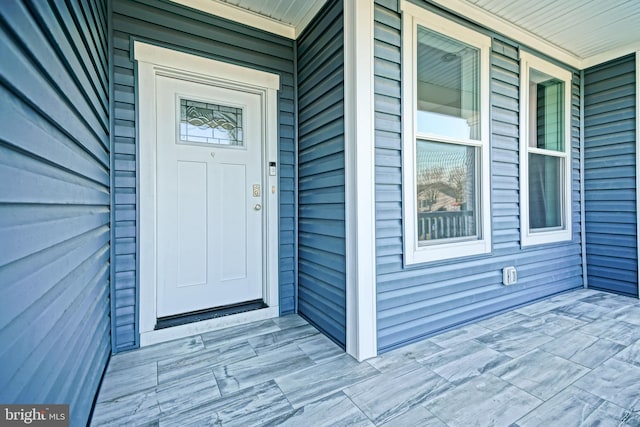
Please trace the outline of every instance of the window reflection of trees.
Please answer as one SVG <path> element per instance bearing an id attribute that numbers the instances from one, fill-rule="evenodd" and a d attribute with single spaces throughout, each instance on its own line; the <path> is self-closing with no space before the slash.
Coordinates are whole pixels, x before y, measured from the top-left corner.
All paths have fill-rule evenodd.
<path id="1" fill-rule="evenodd" d="M 473 166 L 473 156 L 465 152 L 441 152 L 426 150 L 418 150 L 417 163 L 417 176 L 418 186 L 417 190 L 418 204 L 420 212 L 465 210 L 470 197 L 470 187 L 469 173 Z"/>

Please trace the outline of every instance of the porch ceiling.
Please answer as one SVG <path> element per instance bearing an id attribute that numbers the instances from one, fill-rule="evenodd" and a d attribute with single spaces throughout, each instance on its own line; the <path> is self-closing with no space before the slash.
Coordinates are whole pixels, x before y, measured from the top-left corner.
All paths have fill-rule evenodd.
<path id="1" fill-rule="evenodd" d="M 228 0 L 219 0 L 225 3 L 238 7 L 281 22 L 297 28 L 303 28 L 312 18 L 327 0 Z"/>
<path id="2" fill-rule="evenodd" d="M 578 68 L 584 68 L 640 49 L 640 1 L 636 0 L 539 0 L 535 1 L 527 0 L 426 0 L 450 10 L 544 52 Z M 296 38 L 327 0 L 172 0 L 214 14 L 223 16 L 291 38 Z"/>
<path id="3" fill-rule="evenodd" d="M 468 17 L 486 26 L 488 21 L 492 23 L 491 27 L 500 30 L 510 26 L 512 31 L 507 31 L 507 35 L 524 42 L 529 41 L 513 35 L 513 31 L 517 31 L 546 45 L 565 52 L 564 61 L 581 69 L 640 49 L 640 1 L 636 0 L 536 0 L 431 0 L 441 6 Z"/>
<path id="4" fill-rule="evenodd" d="M 293 39 L 297 38 L 311 20 L 327 1 L 325 0 L 170 0 L 178 3 L 209 13 L 233 20 Z"/>

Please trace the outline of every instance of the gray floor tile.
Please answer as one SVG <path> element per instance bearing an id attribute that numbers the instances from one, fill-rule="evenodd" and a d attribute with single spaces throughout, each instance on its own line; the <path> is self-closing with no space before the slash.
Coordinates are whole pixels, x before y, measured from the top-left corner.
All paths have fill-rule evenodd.
<path id="1" fill-rule="evenodd" d="M 566 306 L 568 302 L 564 297 L 563 299 L 547 299 L 516 309 L 515 312 L 525 315 L 530 316 L 538 316 L 549 312 L 559 307 Z M 574 298 L 580 298 L 574 295 Z"/>
<path id="2" fill-rule="evenodd" d="M 610 359 L 574 383 L 575 386 L 589 392 L 613 403 L 625 409 L 632 411 L 640 412 L 640 367 L 623 362 L 616 359 Z"/>
<path id="3" fill-rule="evenodd" d="M 571 361 L 578 363 L 589 368 L 595 368 L 625 348 L 622 345 L 605 339 L 598 339 L 594 344 L 580 352 L 577 353 L 570 358 Z"/>
<path id="4" fill-rule="evenodd" d="M 615 358 L 624 362 L 640 367 L 640 339 L 616 355 Z"/>
<path id="5" fill-rule="evenodd" d="M 317 363 L 319 363 L 340 356 L 344 354 L 344 350 L 324 335 L 322 334 L 317 334 L 298 341 L 297 342 L 298 347 L 312 360 Z"/>
<path id="6" fill-rule="evenodd" d="M 638 300 L 634 298 L 617 295 L 608 293 L 601 292 L 599 293 L 590 295 L 580 299 L 580 301 L 597 305 L 607 308 L 611 310 L 616 310 L 625 309 L 637 304 Z"/>
<path id="7" fill-rule="evenodd" d="M 378 356 L 367 361 L 372 366 L 382 372 L 398 369 L 405 365 L 413 365 L 419 359 L 427 358 L 444 350 L 444 348 L 439 346 L 428 340 L 423 340 L 404 347 L 396 349 Z"/>
<path id="8" fill-rule="evenodd" d="M 488 426 L 507 426 L 520 418 L 542 403 L 539 399 L 519 389 L 508 382 L 489 374 L 484 374 L 448 391 L 425 405 L 427 409 L 451 427 Z"/>
<path id="9" fill-rule="evenodd" d="M 530 318 L 531 317 L 520 313 L 516 311 L 510 311 L 481 321 L 476 324 L 494 331 L 506 327 L 511 326 L 519 322 Z"/>
<path id="10" fill-rule="evenodd" d="M 157 362 L 151 361 L 129 369 L 124 369 L 113 371 L 108 371 L 109 381 L 103 381 L 98 398 L 98 402 L 109 401 L 124 396 L 155 388 L 157 385 Z"/>
<path id="11" fill-rule="evenodd" d="M 640 326 L 640 304 L 636 303 L 635 305 L 628 307 L 622 308 L 611 313 L 610 314 L 610 318 L 639 326 Z"/>
<path id="12" fill-rule="evenodd" d="M 318 330 L 308 324 L 306 324 L 272 332 L 248 338 L 248 342 L 254 349 L 256 353 L 261 354 L 289 344 L 295 341 L 315 335 L 319 334 Z"/>
<path id="13" fill-rule="evenodd" d="M 310 324 L 300 316 L 293 314 L 288 315 L 271 319 L 280 329 L 284 329 L 301 326 Z"/>
<path id="14" fill-rule="evenodd" d="M 384 423 L 405 413 L 414 407 L 436 397 L 449 388 L 450 384 L 440 376 L 417 363 L 413 366 L 405 369 L 390 371 L 361 382 L 345 389 L 344 393 L 376 424 Z"/>
<path id="15" fill-rule="evenodd" d="M 237 362 L 212 368 L 222 394 L 225 395 L 247 387 L 261 383 L 277 377 L 285 375 L 291 372 L 295 372 L 315 364 L 305 353 L 300 350 L 296 344 L 290 344 L 286 346 L 278 348 L 270 352 Z"/>
<path id="16" fill-rule="evenodd" d="M 603 339 L 576 331 L 572 331 L 541 346 L 540 349 L 590 368 L 594 368 L 615 355 L 626 347 L 622 345 L 605 339 Z"/>
<path id="17" fill-rule="evenodd" d="M 620 422 L 617 426 L 630 427 L 640 427 L 640 411 L 635 411 L 623 410 L 623 413 L 620 417 Z M 616 418 L 620 412 L 621 408 L 619 406 L 607 401 L 603 404 L 602 413 L 605 414 L 610 414 Z M 599 425 L 594 423 L 593 425 Z"/>
<path id="18" fill-rule="evenodd" d="M 619 320 L 605 319 L 601 319 L 591 323 L 579 329 L 580 332 L 591 335 L 610 340 L 626 346 L 630 345 L 640 339 L 640 327 L 636 325 Z"/>
<path id="19" fill-rule="evenodd" d="M 555 295 L 548 299 L 551 301 L 559 301 L 572 302 L 577 301 L 588 296 L 593 295 L 601 294 L 602 292 L 597 290 L 589 289 L 581 288 L 583 289 L 578 289 L 566 292 L 556 295 Z"/>
<path id="20" fill-rule="evenodd" d="M 276 381 L 295 409 L 334 393 L 373 376 L 381 374 L 377 370 L 367 363 L 359 363 L 347 354 L 296 372 L 277 378 Z"/>
<path id="21" fill-rule="evenodd" d="M 547 335 L 541 334 L 521 326 L 510 326 L 476 338 L 476 340 L 495 350 L 503 353 L 511 357 L 517 357 L 528 352 L 537 347 L 554 339 Z"/>
<path id="22" fill-rule="evenodd" d="M 209 371 L 193 376 L 183 377 L 157 387 L 157 399 L 161 412 L 165 413 L 177 411 L 183 411 L 200 405 L 206 402 L 219 398 L 221 395 L 219 390 L 213 373 Z"/>
<path id="23" fill-rule="evenodd" d="M 439 375 L 454 384 L 458 384 L 478 376 L 491 369 L 506 363 L 512 360 L 510 357 L 489 348 L 483 344 L 472 341 L 463 345 L 443 351 L 425 359 L 420 359 L 419 362 Z"/>
<path id="24" fill-rule="evenodd" d="M 172 357 L 181 356 L 204 349 L 204 344 L 201 336 L 192 336 L 146 347 L 135 350 L 117 354 L 111 357 L 108 370 L 113 371 L 127 369 Z"/>
<path id="25" fill-rule="evenodd" d="M 565 305 L 556 308 L 550 311 L 552 313 L 573 318 L 587 322 L 592 322 L 599 319 L 605 318 L 610 311 L 609 309 L 593 304 L 586 303 L 578 301 L 573 302 L 569 302 Z"/>
<path id="26" fill-rule="evenodd" d="M 391 427 L 407 427 L 411 426 L 428 427 L 447 427 L 445 423 L 443 422 L 432 413 L 422 406 L 416 406 L 403 414 L 384 423 L 380 424 L 380 426 Z"/>
<path id="27" fill-rule="evenodd" d="M 429 340 L 441 347 L 447 348 L 454 347 L 461 343 L 463 343 L 479 336 L 492 332 L 491 330 L 475 324 L 471 324 L 431 337 Z"/>
<path id="28" fill-rule="evenodd" d="M 263 383 L 212 401 L 186 411 L 179 412 L 175 411 L 164 414 L 160 417 L 160 426 L 220 425 L 239 426 L 249 426 L 262 425 L 283 413 L 291 411 L 291 406 L 281 391 L 273 381 Z"/>
<path id="29" fill-rule="evenodd" d="M 622 408 L 580 389 L 573 387 L 568 387 L 556 396 L 535 409 L 516 423 L 514 427 L 530 427 L 551 426 L 574 427 L 596 426 L 603 427 L 614 427 L 622 425 L 628 419 L 631 414 Z"/>
<path id="30" fill-rule="evenodd" d="M 265 426 L 294 427 L 302 426 L 327 427 L 371 427 L 375 426 L 363 412 L 342 392 L 338 392 L 313 402 L 309 403 L 304 406 L 270 420 Z"/>
<path id="31" fill-rule="evenodd" d="M 551 313 L 546 313 L 533 317 L 529 317 L 514 324 L 514 326 L 521 326 L 535 331 L 535 332 L 556 337 L 563 335 L 569 331 L 576 329 L 587 324 L 587 322 L 570 317 L 562 316 Z"/>
<path id="32" fill-rule="evenodd" d="M 192 375 L 198 375 L 206 371 L 212 372 L 213 368 L 219 366 L 233 363 L 257 356 L 252 347 L 246 342 L 238 342 L 230 345 L 216 347 L 169 358 L 158 362 L 158 383 L 162 384 L 180 378 Z"/>
<path id="33" fill-rule="evenodd" d="M 435 372 L 449 381 L 457 384 L 466 381 L 513 359 L 484 345 L 473 341 L 462 345 L 448 349 L 426 358 L 417 360 L 422 364 Z"/>
<path id="34" fill-rule="evenodd" d="M 160 411 L 154 388 L 148 390 L 128 395 L 125 397 L 96 403 L 91 423 L 92 426 L 119 426 L 140 425 L 157 421 L 160 415 Z"/>
<path id="35" fill-rule="evenodd" d="M 245 341 L 252 337 L 281 330 L 281 328 L 277 325 L 273 319 L 237 326 L 227 328 L 206 333 L 201 335 L 206 348 L 213 348 L 219 346 L 226 346 L 241 341 Z"/>
<path id="36" fill-rule="evenodd" d="M 637 311 L 640 301 L 589 290 L 579 290 L 554 297 L 487 320 L 394 350 L 362 363 L 357 362 L 327 338 L 309 327 L 303 319 L 294 315 L 221 330 L 112 356 L 91 424 L 109 426 L 132 425 L 223 425 L 240 426 L 289 424 L 294 425 L 373 425 L 365 411 L 381 425 L 438 427 L 464 425 L 508 425 L 514 422 L 524 425 L 615 425 L 640 427 L 640 327 Z M 594 369 L 568 384 L 588 368 Z M 531 393 L 548 399 L 541 408 L 542 401 Z"/>
<path id="37" fill-rule="evenodd" d="M 579 331 L 572 331 L 564 335 L 542 345 L 540 349 L 564 358 L 569 359 L 576 354 L 588 348 L 599 339 L 598 337 L 591 335 L 584 334 Z"/>
<path id="38" fill-rule="evenodd" d="M 590 371 L 587 368 L 540 350 L 535 350 L 492 370 L 491 373 L 509 382 L 523 390 L 543 400 L 548 399 L 562 390 Z"/>

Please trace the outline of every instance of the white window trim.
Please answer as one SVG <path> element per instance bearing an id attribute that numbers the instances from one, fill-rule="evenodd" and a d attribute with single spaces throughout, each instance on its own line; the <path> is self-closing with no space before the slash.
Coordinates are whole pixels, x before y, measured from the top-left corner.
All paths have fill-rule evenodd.
<path id="1" fill-rule="evenodd" d="M 490 60 L 491 38 L 403 0 L 402 4 L 403 20 L 402 86 L 403 90 L 403 213 L 404 235 L 404 263 L 408 265 L 491 253 L 490 178 L 490 101 Z M 419 246 L 417 236 L 415 157 L 416 126 L 417 115 L 415 106 L 417 98 L 415 59 L 417 48 L 417 29 L 418 25 L 429 29 L 476 47 L 480 50 L 480 86 L 481 140 L 475 142 L 480 147 L 481 159 L 480 163 L 479 212 L 482 237 L 478 240 Z M 430 138 L 435 141 L 446 141 L 441 137 Z"/>
<path id="2" fill-rule="evenodd" d="M 572 240 L 572 231 L 571 166 L 571 149 L 572 145 L 571 132 L 571 72 L 531 54 L 520 51 L 520 58 L 520 160 L 520 199 L 521 245 L 526 246 L 536 245 L 567 241 Z M 565 100 L 564 118 L 565 122 L 565 158 L 564 183 L 562 192 L 563 198 L 563 205 L 562 220 L 564 225 L 563 229 L 556 230 L 531 232 L 529 228 L 529 176 L 528 153 L 555 154 L 546 150 L 529 147 L 529 71 L 531 67 L 535 69 L 565 82 L 564 94 Z"/>

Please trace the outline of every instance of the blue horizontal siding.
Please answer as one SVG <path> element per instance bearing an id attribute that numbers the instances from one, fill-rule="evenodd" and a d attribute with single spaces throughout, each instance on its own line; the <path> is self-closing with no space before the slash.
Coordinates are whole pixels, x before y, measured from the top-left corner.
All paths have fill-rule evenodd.
<path id="1" fill-rule="evenodd" d="M 631 55 L 584 71 L 584 82 L 585 198 L 587 270 L 588 283 L 590 287 L 634 296 L 638 296 L 638 269 L 636 227 L 637 218 L 636 203 L 637 192 L 636 183 L 636 89 L 635 56 Z"/>
<path id="2" fill-rule="evenodd" d="M 297 51 L 299 139 L 298 168 L 299 184 L 298 233 L 298 309 L 301 314 L 344 348 L 346 340 L 346 285 L 345 234 L 344 86 L 343 47 L 343 1 L 331 1 L 318 14 L 297 41 Z"/>
<path id="3" fill-rule="evenodd" d="M 114 125 L 113 141 L 115 196 L 115 297 L 115 330 L 113 347 L 117 351 L 134 348 L 138 345 L 136 323 L 138 318 L 137 305 L 137 195 L 136 178 L 137 174 L 136 107 L 136 82 L 134 64 L 131 60 L 131 39 L 137 38 L 163 46 L 230 63 L 278 74 L 282 84 L 278 93 L 279 141 L 278 169 L 280 180 L 279 289 L 281 314 L 292 313 L 294 309 L 296 209 L 294 171 L 296 149 L 294 130 L 293 41 L 169 2 L 152 0 L 139 0 L 133 1 L 113 0 L 113 51 L 111 60 L 114 91 L 113 110 Z"/>
<path id="4" fill-rule="evenodd" d="M 406 267 L 403 263 L 402 195 L 401 24 L 398 2 L 393 0 L 376 0 L 374 54 L 375 58 L 376 232 L 378 350 L 382 352 L 467 322 L 582 285 L 582 272 L 580 238 L 579 181 L 579 77 L 574 75 L 572 90 L 572 178 L 573 240 L 566 243 L 523 248 L 520 243 L 519 204 L 519 67 L 517 46 L 497 38 L 493 39 L 491 58 L 491 173 L 492 251 L 491 255 Z M 508 287 L 502 286 L 502 267 L 515 265 L 518 270 L 518 284 Z"/>
<path id="5" fill-rule="evenodd" d="M 105 1 L 25 1 L 4 2 L 0 10 L 0 54 L 3 62 L 0 68 L 0 240 L 0 343 L 0 401 L 4 403 L 70 404 L 71 425 L 86 425 L 110 352 L 110 167 L 107 62 L 107 7 Z"/>

